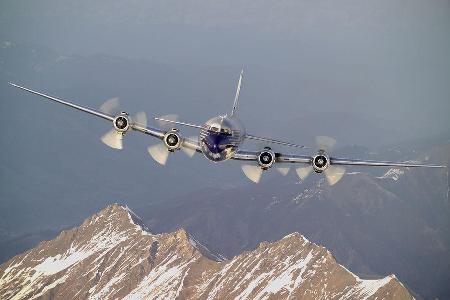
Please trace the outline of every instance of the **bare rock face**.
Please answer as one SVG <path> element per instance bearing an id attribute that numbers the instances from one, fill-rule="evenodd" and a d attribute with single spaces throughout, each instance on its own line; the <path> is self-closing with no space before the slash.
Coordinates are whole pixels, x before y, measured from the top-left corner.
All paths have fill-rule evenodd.
<path id="1" fill-rule="evenodd" d="M 298 233 L 293 233 L 274 243 L 261 243 L 257 249 L 243 253 L 230 260 L 208 249 L 182 229 L 166 234 L 151 234 L 132 211 L 118 205 L 112 205 L 91 217 L 78 227 L 61 233 L 56 239 L 40 243 L 37 247 L 13 258 L 0 266 L 0 299 L 201 299 L 413 299 L 409 292 L 393 275 L 378 280 L 362 280 L 337 263 L 329 251 L 309 241 Z"/>

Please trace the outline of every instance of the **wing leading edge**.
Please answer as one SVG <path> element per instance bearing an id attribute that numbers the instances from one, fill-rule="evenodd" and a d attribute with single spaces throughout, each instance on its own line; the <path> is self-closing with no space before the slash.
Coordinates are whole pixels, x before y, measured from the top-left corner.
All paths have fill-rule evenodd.
<path id="1" fill-rule="evenodd" d="M 343 158 L 336 158 L 330 157 L 330 165 L 339 165 L 362 166 L 367 166 L 390 167 L 416 167 L 439 168 L 445 168 L 448 166 L 440 165 L 431 165 L 418 163 L 408 162 L 399 162 L 381 161 L 367 160 L 363 160 Z"/>
<path id="2" fill-rule="evenodd" d="M 82 106 L 66 100 L 48 95 L 19 85 L 10 82 L 9 84 L 12 86 L 42 97 L 47 99 L 64 105 L 90 114 L 104 119 L 110 121 L 114 121 L 114 116 L 110 115 L 88 107 Z M 136 124 L 131 124 L 131 128 L 135 130 L 152 136 L 161 139 L 164 137 L 165 131 Z"/>
<path id="3" fill-rule="evenodd" d="M 416 167 L 439 168 L 445 168 L 448 166 L 442 165 L 435 165 L 407 162 L 373 161 L 375 160 L 363 160 L 343 158 L 338 158 L 330 157 L 330 165 L 366 166 L 389 167 Z M 275 162 L 280 163 L 290 163 L 311 164 L 314 157 L 306 155 L 286 154 L 275 152 Z M 236 160 L 249 161 L 257 161 L 260 151 L 254 151 L 238 150 L 232 158 L 232 159 Z"/>
<path id="4" fill-rule="evenodd" d="M 112 116 L 90 108 L 86 107 L 58 98 L 45 94 L 30 89 L 10 82 L 9 84 L 14 87 L 21 89 L 28 92 L 45 98 L 50 100 L 73 108 L 82 111 L 102 118 L 111 121 L 115 120 L 113 116 Z"/>

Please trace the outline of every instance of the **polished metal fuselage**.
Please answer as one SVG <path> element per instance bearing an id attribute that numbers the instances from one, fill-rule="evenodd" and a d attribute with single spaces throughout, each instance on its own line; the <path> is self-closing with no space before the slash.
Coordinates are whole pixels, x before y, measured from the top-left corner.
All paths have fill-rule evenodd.
<path id="1" fill-rule="evenodd" d="M 218 116 L 207 121 L 201 128 L 199 136 L 199 144 L 205 157 L 210 160 L 216 162 L 223 161 L 231 158 L 238 149 L 244 139 L 246 134 L 245 129 L 241 122 L 236 117 Z"/>

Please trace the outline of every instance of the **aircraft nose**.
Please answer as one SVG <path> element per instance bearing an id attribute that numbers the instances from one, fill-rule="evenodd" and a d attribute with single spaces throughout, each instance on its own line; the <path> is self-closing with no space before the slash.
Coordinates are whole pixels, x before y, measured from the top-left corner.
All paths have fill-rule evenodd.
<path id="1" fill-rule="evenodd" d="M 213 136 L 209 135 L 204 138 L 204 142 L 208 148 L 212 153 L 216 153 L 220 152 L 220 151 L 217 139 Z"/>

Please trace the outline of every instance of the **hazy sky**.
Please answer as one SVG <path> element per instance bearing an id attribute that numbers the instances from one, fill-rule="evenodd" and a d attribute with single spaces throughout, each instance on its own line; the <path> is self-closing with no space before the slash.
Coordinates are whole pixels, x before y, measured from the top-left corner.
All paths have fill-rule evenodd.
<path id="1" fill-rule="evenodd" d="M 0 12 L 0 39 L 45 45 L 65 55 L 90 55 L 99 53 L 132 58 L 140 58 L 184 67 L 188 70 L 193 66 L 217 66 L 246 67 L 249 76 L 257 76 L 255 72 L 270 72 L 273 77 L 281 77 L 274 88 L 286 91 L 275 95 L 273 101 L 293 111 L 331 112 L 357 114 L 374 122 L 391 122 L 393 127 L 400 127 L 401 134 L 409 133 L 411 137 L 448 131 L 450 124 L 448 116 L 450 109 L 450 2 L 446 0 L 418 1 L 395 0 L 371 1 L 213 1 L 190 0 L 186 1 L 67 1 L 46 0 L 42 1 L 2 1 Z M 314 101 L 309 107 L 295 106 L 299 98 Z"/>

